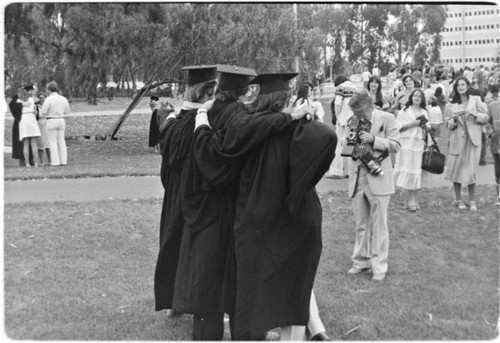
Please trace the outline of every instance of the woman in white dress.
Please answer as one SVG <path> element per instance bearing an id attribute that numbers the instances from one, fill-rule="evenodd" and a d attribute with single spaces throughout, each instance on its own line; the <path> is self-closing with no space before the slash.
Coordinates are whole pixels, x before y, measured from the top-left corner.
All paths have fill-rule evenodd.
<path id="1" fill-rule="evenodd" d="M 24 89 L 20 89 L 18 95 L 19 97 L 18 102 L 22 103 L 23 107 L 22 112 L 22 117 L 19 124 L 19 138 L 23 143 L 23 153 L 25 157 L 29 155 L 30 144 L 33 152 L 33 157 L 37 168 L 40 164 L 40 159 L 37 153 L 38 149 L 37 138 L 41 136 L 41 132 L 35 115 L 36 107 L 34 100 L 29 95 L 28 91 Z M 31 167 L 30 163 L 26 163 L 26 167 Z M 25 161 L 29 161 L 26 157 Z"/>
<path id="2" fill-rule="evenodd" d="M 425 108 L 425 99 L 424 92 L 420 89 L 415 89 L 410 95 L 407 103 L 397 115 L 396 122 L 400 127 L 400 136 L 401 150 L 396 154 L 395 165 L 395 176 L 396 186 L 401 187 L 408 191 L 408 202 L 407 207 L 410 211 L 414 212 L 420 209 L 417 197 L 417 192 L 421 187 L 421 183 L 422 171 L 421 167 L 423 150 L 425 146 L 426 124 L 428 120 L 428 114 Z"/>

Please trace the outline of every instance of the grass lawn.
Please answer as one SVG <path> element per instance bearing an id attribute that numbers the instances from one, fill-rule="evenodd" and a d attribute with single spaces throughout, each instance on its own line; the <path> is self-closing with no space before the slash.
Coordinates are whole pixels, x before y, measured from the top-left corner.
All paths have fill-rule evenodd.
<path id="1" fill-rule="evenodd" d="M 4 180 L 15 180 L 51 178 L 68 178 L 83 177 L 159 175 L 161 159 L 160 155 L 154 153 L 152 149 L 148 147 L 148 140 L 150 117 L 149 112 L 145 112 L 149 114 L 131 114 L 124 123 L 117 134 L 117 140 L 111 141 L 97 140 L 93 141 L 85 140 L 67 139 L 68 153 L 68 166 L 63 168 L 57 167 L 30 168 L 20 167 L 18 161 L 11 158 L 11 153 L 4 153 Z M 119 115 L 109 115 L 105 116 L 94 115 L 85 117 L 71 117 L 66 119 L 66 137 L 106 135 L 118 119 Z M 96 114 L 108 110 L 124 110 L 131 103 L 131 98 L 115 98 L 112 102 L 105 99 L 99 99 L 97 106 L 91 106 L 82 100 L 73 100 L 72 109 L 76 112 L 87 112 Z M 326 95 L 321 101 L 326 112 L 324 122 L 333 129 L 331 122 L 330 97 Z M 12 120 L 5 120 L 4 135 L 4 144 L 10 146 L 12 134 Z M 443 128 L 439 145 L 442 153 L 447 154 L 447 131 Z M 149 98 L 143 98 L 137 108 L 148 110 Z M 488 148 L 486 161 L 491 164 L 492 158 Z M 179 106 L 179 101 L 168 99 Z"/>
<path id="2" fill-rule="evenodd" d="M 154 153 L 153 149 L 148 147 L 148 141 L 150 118 L 150 114 L 131 114 L 118 131 L 117 140 L 85 140 L 67 139 L 68 155 L 68 165 L 64 167 L 53 167 L 31 168 L 19 167 L 18 160 L 12 159 L 10 153 L 4 153 L 4 179 L 8 180 L 23 179 L 61 178 L 116 176 L 127 175 L 131 176 L 146 175 L 159 175 L 161 160 L 161 156 Z M 66 137 L 105 134 L 110 130 L 120 116 L 114 115 L 103 116 L 95 115 L 86 117 L 70 117 L 66 119 Z M 112 101 L 100 99 L 97 106 L 91 106 L 82 101 L 75 101 L 77 110 L 84 112 L 114 110 L 125 110 L 132 99 L 126 98 L 116 98 Z M 12 120 L 5 120 L 4 144 L 10 145 L 12 134 Z M 149 99 L 143 98 L 138 107 L 148 109 Z"/>
<path id="3" fill-rule="evenodd" d="M 185 316 L 169 320 L 163 312 L 154 313 L 153 276 L 158 248 L 158 231 L 161 200 L 152 199 L 137 201 L 70 202 L 4 205 L 4 270 L 5 332 L 11 339 L 34 340 L 191 340 L 191 317 Z M 498 212 L 491 206 L 481 206 L 476 213 L 460 212 L 449 204 L 452 190 L 446 188 L 422 190 L 420 201 L 423 210 L 413 215 L 403 209 L 404 195 L 397 193 L 391 203 L 389 217 L 391 243 L 389 269 L 386 281 L 380 284 L 372 282 L 368 275 L 347 276 L 354 237 L 352 210 L 345 191 L 321 196 L 324 209 L 323 254 L 316 280 L 315 291 L 322 318 L 333 340 L 487 340 L 497 336 L 499 263 L 498 258 Z M 8 154 L 4 154 L 4 176 L 5 180 L 48 178 L 63 178 L 138 175 L 159 175 L 161 158 L 147 146 L 150 115 L 131 114 L 121 128 L 115 141 L 67 140 L 69 161 L 67 167 L 24 168 Z M 106 134 L 119 116 L 92 116 L 67 119 L 67 136 Z M 112 101 L 100 98 L 97 106 L 88 106 L 85 101 L 74 100 L 71 105 L 73 112 L 100 112 L 108 110 L 126 110 L 131 98 L 116 98 Z M 478 186 L 479 203 L 492 204 L 495 198 L 493 186 Z M 12 120 L 5 120 L 4 145 L 10 145 Z M 326 112 L 325 121 L 330 126 L 329 97 L 321 99 Z M 144 97 L 138 107 L 147 110 L 149 99 Z M 446 139 L 445 134 L 439 144 L 446 154 Z"/>
<path id="4" fill-rule="evenodd" d="M 107 201 L 84 203 L 67 202 L 5 205 L 4 247 L 5 331 L 9 338 L 19 340 L 191 340 L 191 316 L 168 319 L 164 312 L 154 312 L 153 276 L 158 246 L 158 232 L 161 198 L 141 201 Z M 390 240 L 389 272 L 384 283 L 374 283 L 366 273 L 356 276 L 347 275 L 354 239 L 352 210 L 346 192 L 331 193 L 321 197 L 324 213 L 322 258 L 314 287 L 321 315 L 328 332 L 334 340 L 489 340 L 497 337 L 499 264 L 498 257 L 498 213 L 493 206 L 483 206 L 475 213 L 461 212 L 449 203 L 450 189 L 438 188 L 421 191 L 421 212 L 413 215 L 403 209 L 404 196 L 399 193 L 393 197 L 389 210 Z M 489 205 L 494 202 L 493 186 L 478 186 L 477 192 Z"/>

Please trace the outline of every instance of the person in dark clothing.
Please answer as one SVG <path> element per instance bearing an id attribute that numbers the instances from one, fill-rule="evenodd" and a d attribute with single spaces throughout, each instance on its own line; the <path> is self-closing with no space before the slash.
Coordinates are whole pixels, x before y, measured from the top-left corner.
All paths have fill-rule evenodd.
<path id="1" fill-rule="evenodd" d="M 312 288 L 322 248 L 321 231 L 322 211 L 318 196 L 314 187 L 328 169 L 334 157 L 337 140 L 336 134 L 325 125 L 305 118 L 295 122 L 284 132 L 267 140 L 250 154 L 241 173 L 234 228 L 237 268 L 236 339 L 258 339 L 267 331 L 281 326 L 281 340 L 305 339 L 306 325 L 313 340 L 329 340 L 318 316 L 320 331 L 313 331 L 312 316 L 310 309 Z M 266 115 L 272 112 L 283 111 L 291 95 L 287 81 L 298 74 L 284 74 L 261 74 L 250 83 L 260 84 L 260 92 L 256 99 L 247 106 L 254 116 Z"/>
<path id="2" fill-rule="evenodd" d="M 21 92 L 25 89 L 20 86 L 13 97 L 9 103 L 9 108 L 12 115 L 14 119 L 12 130 L 12 159 L 19 159 L 19 165 L 24 167 L 27 163 L 26 164 L 25 157 L 23 151 L 23 147 L 24 145 L 20 138 L 19 124 L 22 118 L 22 113 L 23 107 L 22 103 L 18 102 L 19 97 Z M 30 145 L 28 160 L 30 165 L 34 165 L 34 159 L 32 150 Z"/>
<path id="3" fill-rule="evenodd" d="M 178 120 L 170 119 L 176 116 L 172 109 L 168 106 L 155 109 L 160 115 L 164 111 L 170 112 L 170 118 L 167 118 L 165 126 L 160 135 L 159 140 L 162 156 L 160 178 L 165 191 L 160 220 L 160 244 L 154 278 L 155 311 L 167 310 L 167 315 L 171 317 L 177 314 L 172 307 L 182 237 L 186 218 L 190 220 L 190 213 L 182 210 L 182 189 L 181 178 L 189 166 L 188 162 L 191 155 L 191 148 L 195 116 L 198 108 L 204 103 L 212 99 L 217 85 L 217 76 L 215 66 L 199 67 L 183 67 L 183 69 L 188 71 L 188 85 L 181 110 L 178 115 Z M 156 101 L 152 96 L 152 101 Z"/>
<path id="4" fill-rule="evenodd" d="M 235 308 L 236 262 L 234 258 L 234 240 L 233 233 L 235 204 L 239 186 L 239 174 L 250 152 L 269 138 L 289 128 L 293 120 L 299 119 L 309 112 L 314 113 L 309 107 L 301 109 L 292 114 L 272 113 L 265 116 L 251 116 L 243 103 L 237 100 L 248 91 L 249 76 L 255 76 L 253 69 L 221 65 L 217 65 L 220 73 L 216 99 L 208 113 L 200 109 L 196 119 L 193 153 L 196 165 L 191 172 L 200 176 L 198 185 L 192 182 L 192 189 L 186 193 L 185 200 L 189 200 L 189 208 L 198 215 L 189 224 L 189 236 L 185 232 L 181 249 L 181 259 L 185 250 L 192 255 L 178 262 L 183 264 L 183 274 L 187 276 L 181 278 L 178 270 L 177 281 L 192 280 L 184 283 L 185 287 L 175 287 L 174 308 L 181 310 L 192 307 L 199 311 L 210 309 L 213 313 L 203 316 L 204 323 L 211 322 L 213 327 L 219 329 L 219 334 L 211 337 L 214 341 L 222 338 L 223 330 L 223 312 L 229 313 L 230 319 L 231 337 L 236 340 L 234 314 Z M 213 136 L 211 128 L 220 134 Z"/>
<path id="5" fill-rule="evenodd" d="M 160 100 L 158 96 L 154 95 L 150 97 L 150 107 L 152 111 L 152 115 L 150 121 L 148 146 L 153 147 L 155 152 L 159 152 L 159 138 L 160 134 L 158 116 L 158 110 L 161 106 Z"/>
<path id="6" fill-rule="evenodd" d="M 277 220 L 275 230 L 269 230 L 270 218 L 281 217 L 280 209 L 285 209 L 282 197 L 287 188 L 281 188 L 289 182 L 287 176 L 291 177 L 297 187 L 290 191 L 290 203 L 297 201 L 301 206 L 305 204 L 304 211 L 314 211 L 305 215 L 317 219 L 315 210 L 309 206 L 309 201 L 302 201 L 303 191 L 308 188 L 308 181 L 314 168 L 303 170 L 294 169 L 286 174 L 283 167 L 287 165 L 286 159 L 276 161 L 275 158 L 290 155 L 290 162 L 295 167 L 308 165 L 302 161 L 303 146 L 289 143 L 315 137 L 322 143 L 309 141 L 310 144 L 318 144 L 323 154 L 332 156 L 323 167 L 328 168 L 335 150 L 328 146 L 331 142 L 323 136 L 324 131 L 317 131 L 316 124 L 308 125 L 306 129 L 286 118 L 299 119 L 307 113 L 314 117 L 314 109 L 304 107 L 291 115 L 282 113 L 284 100 L 288 100 L 291 94 L 285 91 L 286 95 L 278 104 L 271 102 L 261 108 L 264 112 L 250 115 L 245 108 L 241 113 L 221 122 L 222 116 L 211 116 L 220 104 L 215 102 L 204 125 L 202 120 L 197 119 L 198 125 L 196 132 L 195 148 L 198 165 L 204 167 L 204 173 L 211 183 L 232 188 L 237 196 L 234 200 L 236 213 L 234 224 L 236 273 L 236 302 L 233 340 L 262 340 L 269 329 L 283 325 L 306 324 L 309 317 L 309 305 L 313 281 L 321 249 L 320 244 L 318 252 L 318 231 L 308 227 L 315 232 L 303 241 L 309 241 L 302 248 L 296 249 L 300 234 L 295 229 L 292 218 Z M 278 268 L 271 278 L 264 282 L 260 280 L 260 276 L 266 274 L 265 268 L 272 268 L 273 254 L 269 249 L 283 233 L 282 229 L 290 225 L 292 227 L 290 236 L 284 238 L 274 256 L 283 263 L 282 268 Z M 266 228 L 262 238 L 270 237 L 269 246 L 259 247 L 260 241 L 251 236 L 252 228 Z M 253 162 L 258 162 L 259 152 L 270 144 L 272 149 L 267 158 L 275 163 L 256 166 Z M 269 196 L 278 201 L 261 202 L 267 193 L 256 193 L 259 186 L 277 191 Z M 287 272 L 293 269 L 299 255 L 304 264 L 311 268 L 301 269 L 291 277 Z M 260 202 L 260 212 L 270 209 L 264 216 L 252 216 L 252 210 L 256 210 L 254 201 Z M 278 126 L 271 123 L 280 115 L 287 120 Z M 286 285 L 286 290 L 295 285 L 293 294 L 280 291 L 280 287 Z M 252 182 L 252 177 L 263 172 L 267 176 Z M 264 252 L 269 254 L 270 260 L 264 260 L 260 254 Z M 270 304 L 265 302 L 271 298 L 271 294 L 277 298 Z M 254 123 L 268 123 L 259 129 Z M 238 230 L 238 223 L 249 226 Z M 292 147 L 289 152 L 285 152 L 288 142 Z M 259 287 L 264 286 L 260 294 L 254 286 Z M 252 205 L 242 207 L 242 202 L 247 202 Z M 235 175 L 230 178 L 224 178 L 223 175 Z M 252 183 L 256 189 L 248 189 Z M 305 282 L 297 282 L 297 277 Z M 256 320 L 263 314 L 262 320 Z M 331 130 L 327 129 L 330 134 L 334 134 Z M 247 242 L 247 238 L 255 239 Z M 259 313 L 261 308 L 265 313 Z"/>

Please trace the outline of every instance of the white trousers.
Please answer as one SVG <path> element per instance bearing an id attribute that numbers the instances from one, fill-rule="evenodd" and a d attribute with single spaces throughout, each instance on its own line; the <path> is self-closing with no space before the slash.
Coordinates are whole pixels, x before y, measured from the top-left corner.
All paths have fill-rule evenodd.
<path id="1" fill-rule="evenodd" d="M 367 178 L 367 172 L 365 168 L 359 168 L 359 172 L 355 195 L 351 200 L 354 214 L 356 232 L 355 237 L 355 242 L 352 257 L 353 267 L 358 268 L 368 268 L 371 266 L 373 274 L 386 273 L 388 268 L 389 237 L 387 221 L 387 213 L 391 195 L 374 195 L 370 190 Z"/>
<path id="2" fill-rule="evenodd" d="M 67 147 L 65 141 L 65 121 L 63 117 L 59 119 L 47 119 L 47 124 L 46 124 L 48 143 L 51 155 L 51 165 L 55 166 L 60 165 L 67 165 Z"/>
<path id="3" fill-rule="evenodd" d="M 343 176 L 347 176 L 348 172 L 348 162 L 349 157 L 342 157 L 341 152 L 345 143 L 345 139 L 344 134 L 345 136 L 347 130 L 347 126 L 336 125 L 337 143 L 334 160 L 332 162 L 328 172 L 329 175 Z"/>
<path id="4" fill-rule="evenodd" d="M 309 320 L 307 326 L 308 336 L 306 333 L 306 326 L 286 326 L 281 328 L 280 341 L 304 341 L 311 337 L 321 332 L 325 332 L 324 326 L 319 316 L 319 312 L 316 301 L 314 291 L 312 291 L 311 295 L 309 311 Z"/>

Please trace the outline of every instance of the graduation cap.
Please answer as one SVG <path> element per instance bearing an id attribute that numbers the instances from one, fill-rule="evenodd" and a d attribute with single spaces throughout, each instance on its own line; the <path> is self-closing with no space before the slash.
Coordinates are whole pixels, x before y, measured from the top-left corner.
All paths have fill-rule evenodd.
<path id="1" fill-rule="evenodd" d="M 257 75 L 254 69 L 228 65 L 217 64 L 217 71 L 220 72 L 219 79 L 219 83 L 218 88 L 222 90 L 232 90 L 244 88 L 249 84 L 250 78 Z"/>
<path id="2" fill-rule="evenodd" d="M 267 94 L 279 91 L 290 90 L 289 81 L 300 74 L 297 73 L 278 73 L 274 74 L 260 74 L 248 84 L 259 84 L 260 88 L 260 94 Z"/>
<path id="3" fill-rule="evenodd" d="M 201 65 L 197 66 L 186 66 L 180 69 L 188 71 L 188 78 L 187 82 L 189 86 L 199 83 L 217 79 L 217 69 L 215 65 Z"/>
<path id="4" fill-rule="evenodd" d="M 23 88 L 27 91 L 29 91 L 34 90 L 34 86 L 31 84 L 27 84 L 29 85 L 25 85 Z"/>
<path id="5" fill-rule="evenodd" d="M 158 101 L 159 99 L 159 97 L 155 95 L 154 95 L 150 97 L 151 100 Z"/>

